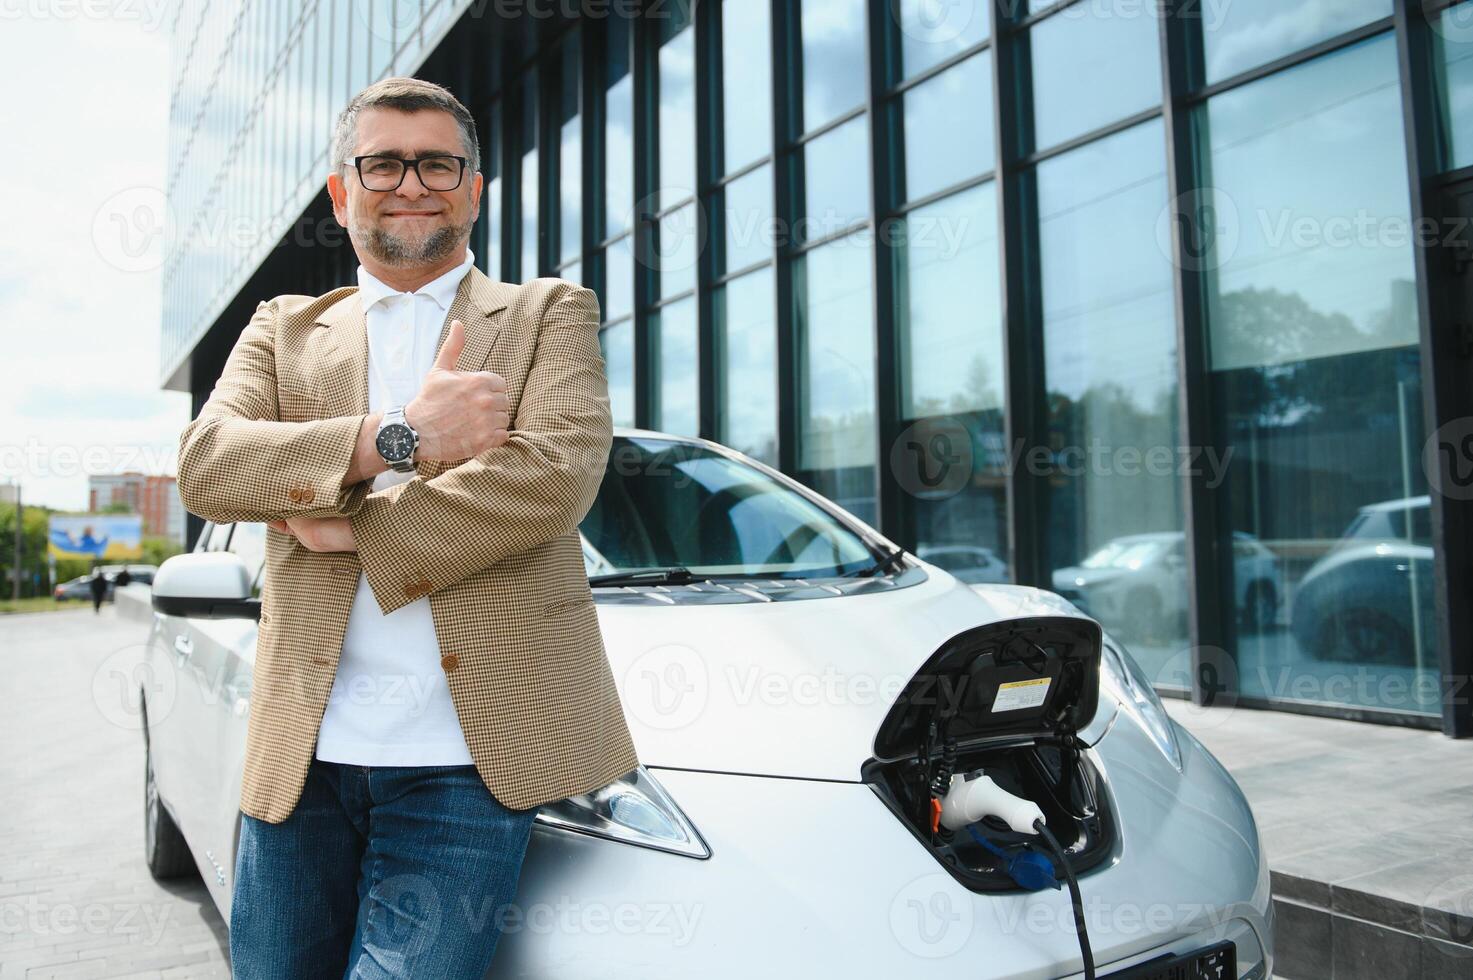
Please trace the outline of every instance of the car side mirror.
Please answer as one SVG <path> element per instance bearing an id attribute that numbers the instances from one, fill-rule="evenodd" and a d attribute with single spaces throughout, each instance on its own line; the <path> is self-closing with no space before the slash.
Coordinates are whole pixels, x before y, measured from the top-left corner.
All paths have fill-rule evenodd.
<path id="1" fill-rule="evenodd" d="M 259 619 L 261 602 L 251 596 L 251 573 L 239 556 L 229 552 L 202 552 L 177 555 L 167 559 L 157 570 L 152 589 L 152 604 L 154 611 L 165 615 L 209 619 L 248 618 Z"/>

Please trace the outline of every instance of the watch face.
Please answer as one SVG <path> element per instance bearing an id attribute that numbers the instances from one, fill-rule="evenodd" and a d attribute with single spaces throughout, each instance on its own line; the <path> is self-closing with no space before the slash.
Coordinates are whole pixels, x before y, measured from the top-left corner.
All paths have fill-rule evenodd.
<path id="1" fill-rule="evenodd" d="M 377 434 L 376 443 L 379 453 L 385 460 L 392 461 L 408 460 L 414 450 L 414 438 L 411 430 L 405 425 L 395 423 L 386 426 Z"/>

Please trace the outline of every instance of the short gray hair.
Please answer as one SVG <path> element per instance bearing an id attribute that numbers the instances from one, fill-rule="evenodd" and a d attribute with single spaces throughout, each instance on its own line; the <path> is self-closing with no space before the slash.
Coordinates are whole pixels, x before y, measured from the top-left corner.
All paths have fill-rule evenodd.
<path id="1" fill-rule="evenodd" d="M 346 164 L 357 143 L 356 123 L 358 114 L 364 109 L 384 108 L 407 112 L 430 110 L 447 112 L 455 118 L 460 128 L 469 168 L 472 173 L 480 170 L 479 146 L 474 119 L 464 105 L 447 89 L 434 83 L 410 77 L 389 77 L 368 86 L 352 98 L 338 117 L 331 149 L 334 169 Z"/>

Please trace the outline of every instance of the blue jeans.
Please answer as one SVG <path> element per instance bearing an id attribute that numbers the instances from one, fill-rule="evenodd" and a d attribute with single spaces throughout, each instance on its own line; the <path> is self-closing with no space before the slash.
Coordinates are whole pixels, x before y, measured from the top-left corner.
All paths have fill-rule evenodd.
<path id="1" fill-rule="evenodd" d="M 274 825 L 243 813 L 229 926 L 232 973 L 239 980 L 433 978 L 479 980 L 492 961 L 507 906 L 513 901 L 533 822 L 540 807 L 511 811 L 493 797 L 472 765 L 368 767 L 312 759 L 300 801 L 285 821 Z"/>

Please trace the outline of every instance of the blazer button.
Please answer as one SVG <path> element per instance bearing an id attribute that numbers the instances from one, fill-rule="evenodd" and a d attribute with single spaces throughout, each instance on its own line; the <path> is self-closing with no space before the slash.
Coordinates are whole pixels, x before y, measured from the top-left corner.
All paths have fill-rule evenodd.
<path id="1" fill-rule="evenodd" d="M 301 498 L 302 502 L 309 504 L 313 503 L 315 499 L 315 492 L 314 488 L 309 486 L 301 488 Z"/>
<path id="2" fill-rule="evenodd" d="M 417 598 L 418 594 L 418 585 L 414 583 L 410 583 L 404 587 L 404 593 L 406 597 L 412 599 Z"/>
<path id="3" fill-rule="evenodd" d="M 458 656 L 452 653 L 442 656 L 441 661 L 442 667 L 447 673 L 455 670 L 458 664 Z"/>
<path id="4" fill-rule="evenodd" d="M 288 491 L 288 497 L 293 502 L 301 502 L 302 496 L 300 488 L 293 486 Z"/>
<path id="5" fill-rule="evenodd" d="M 428 595 L 433 589 L 432 583 L 427 580 L 421 580 L 418 584 L 419 595 Z"/>

